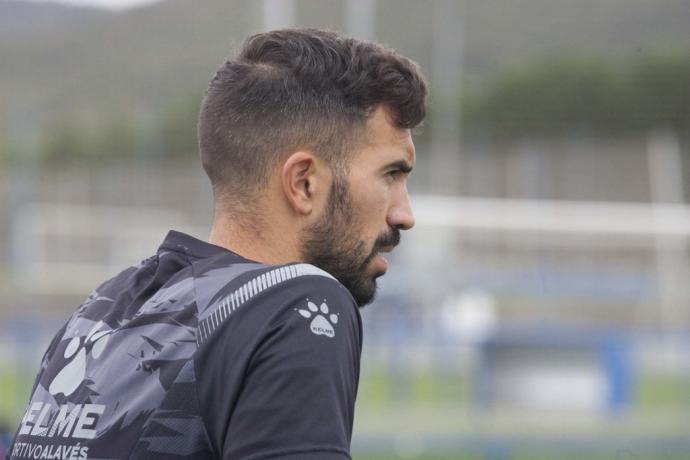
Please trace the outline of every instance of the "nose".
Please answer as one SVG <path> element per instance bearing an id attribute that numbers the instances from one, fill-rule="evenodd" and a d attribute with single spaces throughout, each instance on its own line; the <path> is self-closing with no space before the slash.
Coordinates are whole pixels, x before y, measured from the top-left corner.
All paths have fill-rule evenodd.
<path id="1" fill-rule="evenodd" d="M 415 224 L 415 220 L 411 206 L 409 196 L 405 188 L 394 201 L 389 211 L 387 221 L 389 226 L 403 230 L 410 230 Z"/>

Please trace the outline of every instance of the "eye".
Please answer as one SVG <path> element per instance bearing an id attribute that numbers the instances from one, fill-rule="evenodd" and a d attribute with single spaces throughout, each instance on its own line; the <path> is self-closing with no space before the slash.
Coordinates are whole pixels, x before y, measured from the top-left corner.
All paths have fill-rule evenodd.
<path id="1" fill-rule="evenodd" d="M 412 167 L 406 163 L 401 161 L 399 161 L 389 165 L 383 170 L 385 171 L 384 175 L 388 183 L 399 182 L 404 182 L 407 177 L 412 170 Z"/>
<path id="2" fill-rule="evenodd" d="M 405 173 L 401 170 L 399 169 L 395 169 L 387 172 L 386 175 L 392 179 L 398 179 L 398 178 L 403 176 L 404 174 Z"/>

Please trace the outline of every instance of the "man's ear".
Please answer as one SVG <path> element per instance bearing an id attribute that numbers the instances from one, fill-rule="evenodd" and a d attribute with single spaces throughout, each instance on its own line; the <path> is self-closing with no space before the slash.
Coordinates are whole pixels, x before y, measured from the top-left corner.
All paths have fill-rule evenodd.
<path id="1" fill-rule="evenodd" d="M 307 215 L 311 213 L 314 208 L 318 195 L 327 189 L 324 174 L 324 163 L 317 157 L 311 153 L 303 151 L 298 151 L 289 156 L 283 165 L 281 173 L 281 178 L 283 191 L 288 202 L 295 212 L 302 215 Z"/>

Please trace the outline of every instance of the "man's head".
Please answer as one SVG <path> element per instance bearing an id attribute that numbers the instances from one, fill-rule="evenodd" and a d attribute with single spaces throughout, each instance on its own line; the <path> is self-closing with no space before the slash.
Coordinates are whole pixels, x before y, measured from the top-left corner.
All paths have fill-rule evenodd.
<path id="1" fill-rule="evenodd" d="M 414 63 L 379 45 L 341 37 L 334 33 L 310 29 L 278 31 L 256 35 L 248 39 L 237 57 L 226 61 L 211 82 L 202 106 L 199 122 L 199 139 L 202 162 L 213 186 L 217 213 L 230 214 L 236 219 L 247 220 L 256 217 L 258 203 L 268 195 L 279 195 L 299 224 L 298 247 L 300 259 L 314 264 L 331 273 L 347 287 L 361 306 L 370 302 L 375 292 L 375 278 L 386 272 L 385 260 L 376 255 L 397 245 L 400 230 L 410 228 L 414 224 L 405 187 L 405 179 L 414 162 L 414 150 L 409 131 L 421 122 L 425 115 L 426 83 Z M 270 226 L 272 215 L 264 215 L 259 218 Z"/>

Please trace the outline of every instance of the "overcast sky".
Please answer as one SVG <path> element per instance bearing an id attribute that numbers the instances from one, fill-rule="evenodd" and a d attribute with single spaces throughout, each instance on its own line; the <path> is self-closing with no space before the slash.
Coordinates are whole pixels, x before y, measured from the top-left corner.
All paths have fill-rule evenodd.
<path id="1" fill-rule="evenodd" d="M 85 5 L 105 8 L 119 10 L 125 9 L 140 5 L 153 3 L 159 0 L 48 0 L 56 3 L 60 3 L 76 5 Z M 47 1 L 45 0 L 25 0 L 28 1 Z"/>

